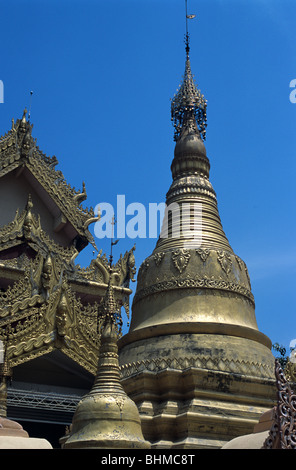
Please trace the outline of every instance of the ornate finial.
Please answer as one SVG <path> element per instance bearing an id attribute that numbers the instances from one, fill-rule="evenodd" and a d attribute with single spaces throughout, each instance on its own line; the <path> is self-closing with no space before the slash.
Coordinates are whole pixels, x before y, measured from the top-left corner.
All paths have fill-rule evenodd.
<path id="1" fill-rule="evenodd" d="M 26 124 L 27 121 L 26 120 L 27 109 L 25 108 L 23 112 L 22 121 L 21 119 L 22 124 Z"/>
<path id="2" fill-rule="evenodd" d="M 111 274 L 112 270 L 110 270 L 110 276 L 107 288 L 104 296 L 99 306 L 99 318 L 103 320 L 103 327 L 106 323 L 110 323 L 117 326 L 118 332 L 120 335 L 122 327 L 122 323 L 121 310 L 115 298 L 114 289 L 111 283 Z"/>
<path id="3" fill-rule="evenodd" d="M 25 233 L 25 235 L 27 235 L 29 234 L 32 227 L 33 221 L 32 213 L 31 210 L 33 206 L 33 204 L 31 194 L 29 194 L 25 210 L 26 210 L 25 220 L 24 221 L 23 225 Z"/>
<path id="4" fill-rule="evenodd" d="M 33 91 L 30 91 L 30 103 L 28 117 L 28 121 L 30 120 L 31 110 L 32 99 Z"/>
<path id="5" fill-rule="evenodd" d="M 185 44 L 186 56 L 188 60 L 189 58 L 190 47 L 189 42 L 189 34 L 190 33 L 186 32 L 185 39 Z"/>
<path id="6" fill-rule="evenodd" d="M 188 15 L 187 10 L 187 0 L 185 0 L 185 4 L 186 18 L 186 33 L 185 35 L 186 55 L 189 60 L 189 54 L 190 50 L 189 41 L 188 24 L 188 19 L 192 19 L 196 17 L 196 15 Z"/>
<path id="7" fill-rule="evenodd" d="M 118 243 L 119 239 L 115 240 L 114 239 L 114 227 L 116 223 L 116 220 L 114 215 L 111 221 L 112 228 L 111 239 L 111 245 L 109 261 L 110 271 L 112 267 L 113 257 L 113 246 L 114 246 Z"/>
<path id="8" fill-rule="evenodd" d="M 195 18 L 196 15 L 187 15 L 187 0 L 185 0 L 186 5 L 186 33 L 185 37 L 186 53 L 186 62 L 183 80 L 172 101 L 171 106 L 171 117 L 175 129 L 174 140 L 177 141 L 179 139 L 182 129 L 188 125 L 193 129 L 197 124 L 196 132 L 198 132 L 204 141 L 206 136 L 207 116 L 206 114 L 207 102 L 204 97 L 198 89 L 195 83 L 190 64 L 189 53 L 190 50 L 189 41 L 188 25 L 187 20 L 190 19 Z"/>
<path id="9" fill-rule="evenodd" d="M 119 240 L 113 240 L 114 234 L 114 228 L 116 221 L 114 215 L 110 223 L 112 226 L 111 243 L 109 261 L 109 279 L 107 289 L 103 298 L 99 306 L 99 319 L 103 320 L 103 327 L 108 323 L 116 326 L 119 334 L 121 334 L 122 328 L 123 323 L 121 314 L 121 310 L 117 303 L 115 299 L 114 291 L 113 287 L 111 283 L 113 268 L 112 270 L 113 254 L 113 246 L 117 244 Z"/>

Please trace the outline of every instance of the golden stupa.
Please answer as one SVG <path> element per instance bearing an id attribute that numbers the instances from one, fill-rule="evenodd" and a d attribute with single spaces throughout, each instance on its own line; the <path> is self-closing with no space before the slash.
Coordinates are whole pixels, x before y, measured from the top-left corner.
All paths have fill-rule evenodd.
<path id="1" fill-rule="evenodd" d="M 150 449 L 150 443 L 144 440 L 141 428 L 141 423 L 137 406 L 127 395 L 121 386 L 120 379 L 117 342 L 118 338 L 118 324 L 120 332 L 121 317 L 118 305 L 115 299 L 113 287 L 109 281 L 105 296 L 100 306 L 99 316 L 104 319 L 102 330 L 100 334 L 100 347 L 97 373 L 94 384 L 90 392 L 83 397 L 78 404 L 74 414 L 70 433 L 61 439 L 62 448 L 68 449 Z"/>
<path id="2" fill-rule="evenodd" d="M 232 438 L 251 432 L 262 413 L 273 407 L 275 399 L 274 358 L 271 351 L 271 340 L 258 330 L 255 314 L 255 305 L 246 264 L 232 249 L 223 230 L 218 210 L 216 194 L 209 179 L 210 164 L 204 143 L 207 121 L 206 112 L 207 102 L 198 89 L 192 76 L 189 53 L 189 37 L 187 33 L 185 74 L 180 87 L 171 104 L 172 118 L 175 128 L 175 150 L 171 168 L 173 180 L 166 197 L 167 210 L 161 235 L 152 254 L 143 262 L 139 270 L 133 306 L 130 330 L 119 342 L 119 353 L 123 386 L 131 398 L 137 403 L 141 418 L 144 438 L 151 442 L 153 448 L 219 448 Z"/>

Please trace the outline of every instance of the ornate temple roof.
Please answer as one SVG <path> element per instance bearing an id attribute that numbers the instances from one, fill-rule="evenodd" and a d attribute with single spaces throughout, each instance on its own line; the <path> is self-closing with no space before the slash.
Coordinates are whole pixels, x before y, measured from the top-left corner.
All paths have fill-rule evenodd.
<path id="1" fill-rule="evenodd" d="M 71 224 L 79 236 L 79 242 L 76 244 L 79 251 L 90 242 L 95 247 L 94 239 L 88 228 L 89 224 L 97 220 L 94 214 L 93 208 L 88 209 L 81 206 L 81 204 L 87 197 L 84 182 L 81 192 L 72 187 L 66 181 L 63 173 L 55 168 L 58 163 L 56 156 L 50 157 L 47 156 L 38 148 L 36 139 L 32 137 L 33 124 L 27 121 L 26 117 L 27 111 L 25 110 L 22 118 L 16 121 L 12 120 L 12 128 L 4 136 L 0 137 L 0 178 L 18 168 L 20 172 L 27 168 L 45 192 L 59 209 L 63 217 L 62 223 L 65 225 L 67 221 Z"/>
<path id="2" fill-rule="evenodd" d="M 26 207 L 9 225 L 0 228 L 0 338 L 8 337 L 8 352 L 12 367 L 58 349 L 90 372 L 95 373 L 97 364 L 97 355 L 100 338 L 97 327 L 100 319 L 99 303 L 111 284 L 117 302 L 126 309 L 127 316 L 129 311 L 129 281 L 134 279 L 135 270 L 134 247 L 117 261 L 110 273 L 107 257 L 100 252 L 86 269 L 74 264 L 74 259 L 77 253 L 75 247 L 63 247 L 53 241 L 42 229 L 39 219 L 31 211 L 32 205 L 30 197 Z M 21 255 L 15 248 L 25 246 Z"/>
<path id="3" fill-rule="evenodd" d="M 80 203 L 86 199 L 85 185 L 82 192 L 77 191 L 67 183 L 61 171 L 55 169 L 57 162 L 56 157 L 48 157 L 41 152 L 31 134 L 33 126 L 26 120 L 26 111 L 24 111 L 23 118 L 12 124 L 11 130 L 0 139 L 0 178 L 14 171 L 21 173 L 26 171 L 30 173 L 29 181 L 21 195 L 14 203 L 17 208 L 14 214 L 11 206 L 5 215 L 9 223 L 2 222 L 0 229 L 0 338 L 6 337 L 8 342 L 8 355 L 12 367 L 58 350 L 91 373 L 95 373 L 100 336 L 98 329 L 100 314 L 98 307 L 109 285 L 113 285 L 113 291 L 117 302 L 129 313 L 130 280 L 134 281 L 135 269 L 134 247 L 119 258 L 110 271 L 109 262 L 101 249 L 86 268 L 74 262 L 80 251 L 90 242 L 95 246 L 93 238 L 88 229 L 89 224 L 97 220 L 92 209 L 83 209 Z M 59 243 L 58 239 L 53 238 L 55 234 L 50 225 L 43 227 L 47 217 L 51 218 L 51 210 L 54 203 L 59 210 L 55 212 L 63 214 L 59 218 L 71 224 L 70 236 L 65 237 L 67 243 Z M 13 198 L 20 182 L 12 177 L 6 187 Z M 39 196 L 50 208 L 40 215 Z M 35 195 L 34 202 L 32 195 L 27 191 L 31 191 Z"/>

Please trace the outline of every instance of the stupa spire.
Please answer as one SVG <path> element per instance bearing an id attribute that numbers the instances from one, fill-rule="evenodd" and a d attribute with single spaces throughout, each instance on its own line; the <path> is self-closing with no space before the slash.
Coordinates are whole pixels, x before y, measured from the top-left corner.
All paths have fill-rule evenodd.
<path id="1" fill-rule="evenodd" d="M 198 88 L 195 82 L 191 69 L 190 58 L 189 54 L 190 50 L 188 26 L 188 19 L 192 19 L 196 15 L 187 15 L 187 2 L 186 0 L 186 23 L 185 46 L 186 57 L 184 74 L 183 79 L 176 93 L 171 101 L 171 117 L 175 129 L 174 140 L 177 141 L 181 136 L 183 131 L 187 129 L 188 127 L 197 134 L 204 140 L 206 136 L 207 118 L 207 102 L 204 96 Z"/>
<path id="2" fill-rule="evenodd" d="M 100 338 L 101 343 L 99 353 L 97 374 L 92 388 L 89 393 L 82 398 L 78 405 L 73 418 L 70 435 L 65 437 L 64 447 L 72 449 L 89 448 L 111 449 L 118 448 L 129 448 L 146 449 L 150 448 L 150 443 L 144 440 L 138 410 L 135 404 L 127 395 L 121 385 L 117 343 L 118 337 L 118 331 L 121 327 L 121 319 L 120 308 L 115 298 L 114 291 L 111 281 L 112 268 L 110 263 L 110 276 L 108 286 L 104 298 L 99 306 L 98 317 L 102 319 L 103 323 Z"/>
<path id="3" fill-rule="evenodd" d="M 185 11 L 186 17 L 185 15 L 186 23 L 186 33 L 185 37 L 186 51 L 187 58 L 189 58 L 189 53 L 190 49 L 189 42 L 188 23 L 188 19 L 192 19 L 196 17 L 196 15 L 191 15 L 193 14 L 188 15 L 187 4 L 187 0 L 185 0 Z"/>

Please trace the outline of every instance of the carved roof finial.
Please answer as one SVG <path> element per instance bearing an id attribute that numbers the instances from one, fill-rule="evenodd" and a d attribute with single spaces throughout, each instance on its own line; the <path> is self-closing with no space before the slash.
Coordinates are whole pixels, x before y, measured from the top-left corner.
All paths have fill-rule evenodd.
<path id="1" fill-rule="evenodd" d="M 111 222 L 112 227 L 111 240 L 111 245 L 109 261 L 110 269 L 110 277 L 111 275 L 112 266 L 113 258 L 113 246 L 114 246 L 118 243 L 119 239 L 115 240 L 114 239 L 114 227 L 116 223 L 115 215 L 114 217 L 113 215 Z"/>
<path id="2" fill-rule="evenodd" d="M 33 91 L 30 91 L 30 103 L 28 117 L 28 121 L 30 120 L 31 112 L 32 99 Z"/>
<path id="3" fill-rule="evenodd" d="M 25 108 L 23 112 L 22 121 L 24 123 L 26 123 L 26 119 L 27 109 Z"/>
<path id="4" fill-rule="evenodd" d="M 113 270 L 112 266 L 113 258 L 113 246 L 116 245 L 119 240 L 113 240 L 114 234 L 114 228 L 116 221 L 114 215 L 110 223 L 111 223 L 112 227 L 111 242 L 109 261 L 108 268 L 109 272 L 109 276 L 108 285 L 104 296 L 99 306 L 99 317 L 103 319 L 103 324 L 111 323 L 113 325 L 117 324 L 118 330 L 121 334 L 122 324 L 121 310 L 115 298 L 114 291 L 112 284 L 112 278 Z"/>
<path id="5" fill-rule="evenodd" d="M 110 322 L 115 324 L 119 314 L 120 314 L 120 309 L 115 299 L 113 285 L 112 287 L 111 280 L 111 275 L 110 277 L 106 291 L 104 296 L 99 307 L 99 311 L 102 317 L 106 320 L 110 320 L 112 321 Z"/>

